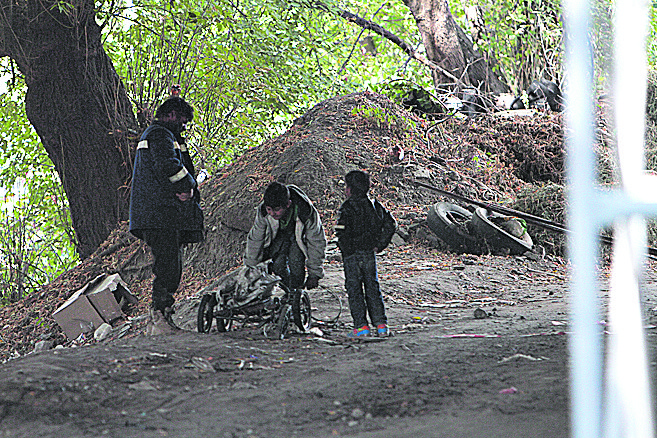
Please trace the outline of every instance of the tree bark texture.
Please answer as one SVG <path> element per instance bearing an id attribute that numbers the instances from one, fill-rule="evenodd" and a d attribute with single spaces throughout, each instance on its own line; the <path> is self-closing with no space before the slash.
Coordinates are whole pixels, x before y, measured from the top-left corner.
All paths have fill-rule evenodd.
<path id="1" fill-rule="evenodd" d="M 465 85 L 470 84 L 469 79 L 465 71 L 465 59 L 458 40 L 456 30 L 457 26 L 448 8 L 446 0 L 404 0 L 414 17 L 422 38 L 428 58 L 436 63 Z M 434 70 L 432 76 L 437 89 L 453 86 L 455 82 L 442 72 Z"/>
<path id="2" fill-rule="evenodd" d="M 467 63 L 466 69 L 471 85 L 478 89 L 483 93 L 507 93 L 511 91 L 505 78 L 502 74 L 495 71 L 497 64 L 497 60 L 490 57 L 486 58 L 479 52 L 474 47 L 473 43 L 466 33 L 460 26 L 456 26 L 457 34 L 459 42 Z"/>
<path id="3" fill-rule="evenodd" d="M 70 9 L 61 9 L 69 4 L 50 0 L 0 0 L 0 55 L 12 57 L 24 77 L 27 87 L 25 102 L 27 116 L 40 138 L 60 177 L 69 202 L 73 224 L 77 237 L 77 249 L 82 258 L 89 256 L 106 238 L 119 222 L 128 218 L 128 185 L 131 177 L 132 161 L 131 143 L 137 126 L 130 102 L 120 79 L 102 45 L 100 29 L 95 20 L 93 0 L 77 0 Z"/>
<path id="4" fill-rule="evenodd" d="M 481 92 L 489 92 L 500 93 L 509 91 L 508 85 L 491 68 L 489 63 L 474 48 L 472 42 L 465 33 L 456 23 L 449 9 L 447 0 L 404 0 L 404 4 L 411 10 L 421 35 L 428 59 L 441 66 L 449 75 L 440 70 L 431 70 L 435 87 L 439 91 L 456 88 L 461 89 L 466 86 L 474 86 Z M 456 82 L 450 75 L 459 79 Z"/>

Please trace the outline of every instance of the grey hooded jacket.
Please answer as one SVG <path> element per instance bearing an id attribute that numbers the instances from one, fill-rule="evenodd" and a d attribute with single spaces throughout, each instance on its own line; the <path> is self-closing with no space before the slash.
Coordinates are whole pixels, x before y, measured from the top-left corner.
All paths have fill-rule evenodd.
<path id="1" fill-rule="evenodd" d="M 308 197 L 296 185 L 288 185 L 291 201 L 298 206 L 298 214 L 295 226 L 295 235 L 297 244 L 306 257 L 306 265 L 309 274 L 320 278 L 324 277 L 323 263 L 325 259 L 325 251 L 327 243 L 322 223 L 317 211 Z M 256 209 L 256 216 L 252 227 L 247 236 L 247 241 L 244 259 L 244 264 L 249 267 L 254 267 L 262 261 L 265 248 L 269 247 L 276 236 L 279 228 L 279 222 L 266 213 L 265 205 L 261 203 Z"/>

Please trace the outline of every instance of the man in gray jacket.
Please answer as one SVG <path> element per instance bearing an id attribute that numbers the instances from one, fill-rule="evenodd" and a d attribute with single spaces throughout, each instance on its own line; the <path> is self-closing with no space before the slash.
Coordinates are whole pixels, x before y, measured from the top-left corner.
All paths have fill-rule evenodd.
<path id="1" fill-rule="evenodd" d="M 317 287 L 319 279 L 324 277 L 323 263 L 325 259 L 326 239 L 322 223 L 318 213 L 310 200 L 301 189 L 293 185 L 286 185 L 274 181 L 266 188 L 262 202 L 257 208 L 254 223 L 248 235 L 244 263 L 248 267 L 253 267 L 263 261 L 271 259 L 273 263 L 273 272 L 282 278 L 284 283 L 291 289 L 312 289 Z M 306 280 L 306 267 L 309 275 Z"/>

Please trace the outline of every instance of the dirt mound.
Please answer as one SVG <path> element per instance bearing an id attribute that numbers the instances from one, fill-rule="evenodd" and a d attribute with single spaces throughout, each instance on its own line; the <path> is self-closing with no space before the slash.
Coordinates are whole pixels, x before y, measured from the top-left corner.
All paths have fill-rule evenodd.
<path id="1" fill-rule="evenodd" d="M 206 241 L 188 248 L 181 295 L 194 294 L 213 279 L 240 265 L 248 230 L 265 187 L 273 180 L 300 186 L 316 204 L 324 223 L 328 238 L 332 239 L 336 212 L 344 198 L 343 176 L 352 169 L 365 169 L 372 175 L 372 192 L 398 219 L 404 239 L 425 245 L 442 247 L 424 225 L 427 207 L 442 199 L 434 193 L 414 186 L 416 180 L 481 201 L 509 203 L 532 181 L 560 181 L 562 176 L 563 137 L 560 133 L 560 115 L 546 115 L 538 117 L 502 119 L 493 115 L 465 121 L 453 119 L 441 122 L 429 122 L 419 118 L 383 96 L 367 92 L 342 96 L 320 103 L 294 122 L 286 133 L 248 151 L 233 163 L 214 175 L 201 186 L 207 234 Z M 50 315 L 74 292 L 100 273 L 119 273 L 141 303 L 131 311 L 132 316 L 143 314 L 149 299 L 151 258 L 143 243 L 131 237 L 123 222 L 94 255 L 41 290 L 17 303 L 0 309 L 3 331 L 0 350 L 1 359 L 30 352 L 40 340 L 56 345 L 69 343 Z M 404 157 L 400 160 L 389 153 L 396 146 L 404 150 Z"/>
<path id="2" fill-rule="evenodd" d="M 532 183 L 549 182 L 563 184 L 565 178 L 564 171 L 565 150 L 561 116 L 553 113 L 543 113 L 534 117 L 516 117 L 512 118 L 500 117 L 479 118 L 464 126 L 462 133 L 462 141 L 489 154 L 497 156 L 501 162 L 513 169 L 514 175 L 525 182 Z"/>

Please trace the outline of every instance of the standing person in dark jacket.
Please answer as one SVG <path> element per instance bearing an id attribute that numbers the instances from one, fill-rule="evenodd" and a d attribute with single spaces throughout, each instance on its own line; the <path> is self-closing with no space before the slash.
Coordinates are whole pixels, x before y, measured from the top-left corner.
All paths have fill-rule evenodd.
<path id="1" fill-rule="evenodd" d="M 388 336 L 389 332 L 383 299 L 380 289 L 376 264 L 376 253 L 380 252 L 388 246 L 397 228 L 397 222 L 379 201 L 368 198 L 370 183 L 369 174 L 356 170 L 348 173 L 345 178 L 347 199 L 340 208 L 336 228 L 336 234 L 338 238 L 338 245 L 342 253 L 346 288 L 354 329 L 348 336 L 353 337 L 367 336 L 371 333 L 367 320 L 368 313 L 372 325 L 377 328 L 377 336 Z"/>
<path id="2" fill-rule="evenodd" d="M 155 276 L 152 288 L 152 302 L 147 334 L 154 335 L 171 333 L 177 329 L 172 320 L 174 295 L 180 283 L 182 274 L 182 248 L 184 244 L 203 241 L 203 216 L 200 208 L 198 189 L 192 162 L 181 134 L 193 117 L 193 108 L 182 98 L 175 96 L 166 100 L 156 111 L 155 120 L 143 133 L 137 147 L 132 182 L 130 205 L 130 232 L 145 241 L 151 249 L 154 259 L 153 272 Z"/>

